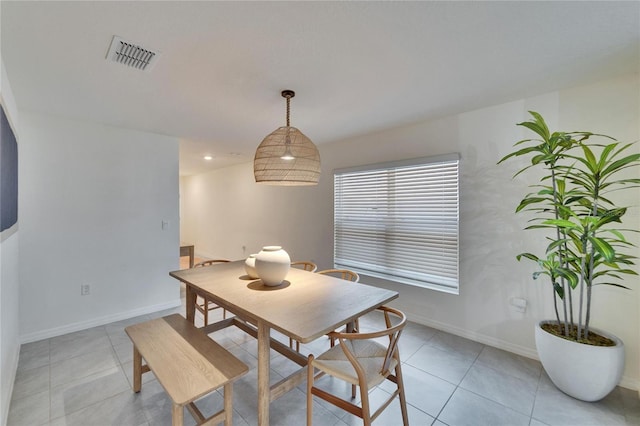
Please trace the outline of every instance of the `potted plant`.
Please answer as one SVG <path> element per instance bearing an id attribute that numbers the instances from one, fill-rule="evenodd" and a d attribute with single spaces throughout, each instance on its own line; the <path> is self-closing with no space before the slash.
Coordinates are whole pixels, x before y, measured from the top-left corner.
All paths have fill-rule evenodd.
<path id="1" fill-rule="evenodd" d="M 534 132 L 538 137 L 519 141 L 515 145 L 518 149 L 500 160 L 499 164 L 512 157 L 530 156 L 530 164 L 517 172 L 516 176 L 532 168 L 542 169 L 542 177 L 539 184 L 533 185 L 534 191 L 526 195 L 517 207 L 516 212 L 527 211 L 534 214 L 527 229 L 547 230 L 545 237 L 548 243 L 544 254 L 522 253 L 516 256 L 519 261 L 524 258 L 536 262 L 540 269 L 532 275 L 534 279 L 544 276 L 550 281 L 556 318 L 550 321 L 541 321 L 536 328 L 536 344 L 541 362 L 550 378 L 559 389 L 576 398 L 587 401 L 595 401 L 604 397 L 619 383 L 624 367 L 624 345 L 617 337 L 591 327 L 591 310 L 594 286 L 610 285 L 627 289 L 622 278 L 628 274 L 638 275 L 631 267 L 636 257 L 627 253 L 632 246 L 624 235 L 637 230 L 623 229 L 622 220 L 628 208 L 616 204 L 611 194 L 640 185 L 640 178 L 623 176 L 630 169 L 640 165 L 640 154 L 628 152 L 632 144 L 623 144 L 608 136 L 585 132 L 550 132 L 542 116 L 531 111 L 532 120 L 517 124 Z"/>

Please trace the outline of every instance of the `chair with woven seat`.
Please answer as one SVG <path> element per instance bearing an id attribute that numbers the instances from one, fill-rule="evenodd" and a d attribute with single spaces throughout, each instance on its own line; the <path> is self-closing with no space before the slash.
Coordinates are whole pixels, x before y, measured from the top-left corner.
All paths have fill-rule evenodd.
<path id="1" fill-rule="evenodd" d="M 398 395 L 404 426 L 408 426 L 408 421 L 400 358 L 398 351 L 398 341 L 407 320 L 405 315 L 399 310 L 383 306 L 377 309 L 384 313 L 385 329 L 379 331 L 364 333 L 350 333 L 333 332 L 329 335 L 340 343 L 317 357 L 312 354 L 308 356 L 307 399 L 307 426 L 312 426 L 313 395 L 318 397 L 352 414 L 362 418 L 365 426 L 369 426 Z M 356 398 L 356 387 L 360 388 L 361 406 L 315 386 L 315 381 L 325 374 L 350 383 L 352 388 L 351 399 Z M 386 401 L 372 414 L 369 399 L 369 391 L 386 380 L 396 384 L 396 389 Z M 388 346 L 378 342 L 384 336 L 388 336 Z"/>
<path id="2" fill-rule="evenodd" d="M 316 273 L 333 276 L 345 280 L 355 282 L 359 282 L 360 277 L 356 272 L 346 269 L 329 269 L 320 271 Z"/>
<path id="3" fill-rule="evenodd" d="M 304 270 L 310 272 L 314 272 L 317 270 L 317 266 L 314 262 L 308 261 L 295 261 L 291 263 L 291 267 Z M 289 337 L 289 346 L 292 350 L 294 347 L 294 341 L 295 343 L 295 351 L 299 351 L 300 347 L 300 343 Z"/>
<path id="4" fill-rule="evenodd" d="M 310 261 L 294 261 L 296 262 L 291 262 L 291 267 L 302 269 L 309 272 L 315 272 L 317 269 L 317 265 L 314 263 Z"/>
<path id="5" fill-rule="evenodd" d="M 347 281 L 351 281 L 356 283 L 359 282 L 360 277 L 356 272 L 346 269 L 328 269 L 326 270 L 318 271 L 317 273 L 336 277 Z M 354 330 L 356 333 L 359 329 L 359 322 L 357 318 L 354 322 Z M 335 339 L 331 339 L 331 347 L 333 347 L 335 343 Z"/>
<path id="6" fill-rule="evenodd" d="M 196 297 L 196 302 L 195 306 L 197 310 L 203 314 L 204 322 L 204 326 L 208 325 L 208 313 L 209 311 L 221 308 L 221 307 L 216 304 L 205 296 L 198 294 Z M 194 265 L 194 268 L 199 267 L 203 267 L 212 265 L 218 263 L 226 263 L 230 260 L 220 259 L 212 259 L 199 262 Z M 223 319 L 226 319 L 226 309 L 222 308 L 223 309 Z"/>

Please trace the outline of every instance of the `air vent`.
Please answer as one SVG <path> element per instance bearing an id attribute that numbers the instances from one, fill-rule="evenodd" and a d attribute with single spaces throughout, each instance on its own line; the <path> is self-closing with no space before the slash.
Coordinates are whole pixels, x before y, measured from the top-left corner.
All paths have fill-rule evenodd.
<path id="1" fill-rule="evenodd" d="M 107 60 L 125 65 L 145 71 L 150 71 L 157 61 L 160 52 L 145 48 L 133 42 L 123 40 L 123 39 L 114 35 L 106 58 Z"/>

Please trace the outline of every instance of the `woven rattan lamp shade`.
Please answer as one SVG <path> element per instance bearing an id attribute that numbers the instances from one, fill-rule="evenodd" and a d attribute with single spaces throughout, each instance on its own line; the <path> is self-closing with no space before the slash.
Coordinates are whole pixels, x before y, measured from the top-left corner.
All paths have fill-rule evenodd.
<path id="1" fill-rule="evenodd" d="M 315 185 L 319 182 L 320 170 L 320 156 L 318 150 L 311 140 L 296 128 L 290 126 L 289 118 L 290 110 L 290 99 L 296 94 L 290 90 L 285 90 L 280 94 L 287 99 L 287 117 L 286 126 L 280 127 L 264 138 L 258 147 L 254 159 L 254 176 L 256 182 L 272 185 L 296 186 L 307 185 Z"/>
<path id="2" fill-rule="evenodd" d="M 274 185 L 314 185 L 318 183 L 320 172 L 320 157 L 317 149 L 310 139 L 296 128 L 283 126 L 268 135 L 257 148 L 254 160 L 254 174 L 256 182 Z M 289 132 L 290 143 L 289 148 L 290 154 L 295 158 L 287 160 L 282 158 L 287 149 L 286 140 L 287 132 Z"/>

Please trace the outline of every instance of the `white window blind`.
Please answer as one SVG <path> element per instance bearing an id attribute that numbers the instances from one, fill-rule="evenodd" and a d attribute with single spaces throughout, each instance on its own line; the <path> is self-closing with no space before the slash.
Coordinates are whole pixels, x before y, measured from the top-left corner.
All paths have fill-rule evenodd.
<path id="1" fill-rule="evenodd" d="M 418 286 L 431 288 L 458 294 L 459 169 L 459 154 L 431 157 L 334 171 L 334 267 L 352 269 L 362 274 Z"/>

